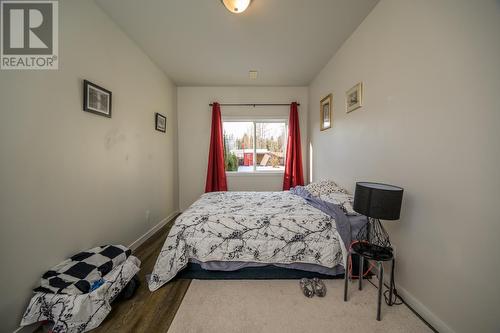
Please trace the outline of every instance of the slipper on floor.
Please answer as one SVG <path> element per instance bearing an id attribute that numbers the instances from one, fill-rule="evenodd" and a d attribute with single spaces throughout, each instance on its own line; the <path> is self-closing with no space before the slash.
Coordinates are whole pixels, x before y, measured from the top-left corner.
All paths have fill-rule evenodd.
<path id="1" fill-rule="evenodd" d="M 313 297 L 315 293 L 314 290 L 313 282 L 309 279 L 305 278 L 302 278 L 299 283 L 302 291 L 305 296 L 309 298 Z"/>
<path id="2" fill-rule="evenodd" d="M 318 278 L 313 278 L 312 281 L 314 290 L 314 294 L 319 297 L 324 297 L 326 294 L 326 290 L 327 292 L 326 286 L 323 281 Z"/>

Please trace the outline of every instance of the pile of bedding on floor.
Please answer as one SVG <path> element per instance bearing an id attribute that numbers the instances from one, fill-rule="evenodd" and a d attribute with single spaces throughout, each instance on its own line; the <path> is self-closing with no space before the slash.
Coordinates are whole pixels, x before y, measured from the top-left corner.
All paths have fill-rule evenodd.
<path id="1" fill-rule="evenodd" d="M 137 258 L 131 255 L 131 250 L 121 245 L 105 245 L 81 252 L 62 262 L 45 273 L 42 277 L 40 286 L 34 289 L 34 294 L 22 319 L 20 326 L 24 326 L 43 321 L 49 321 L 53 323 L 52 331 L 56 333 L 61 332 L 84 332 L 98 327 L 111 310 L 110 304 L 132 279 L 138 271 L 141 263 Z"/>

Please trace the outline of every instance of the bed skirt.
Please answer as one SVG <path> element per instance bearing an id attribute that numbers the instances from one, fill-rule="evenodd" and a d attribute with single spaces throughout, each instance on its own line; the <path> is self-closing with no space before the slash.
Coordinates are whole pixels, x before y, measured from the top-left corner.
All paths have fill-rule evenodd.
<path id="1" fill-rule="evenodd" d="M 344 272 L 343 267 L 340 267 L 337 274 L 323 274 L 311 271 L 279 267 L 273 265 L 269 265 L 261 267 L 246 267 L 236 270 L 231 271 L 215 270 L 211 270 L 203 269 L 199 263 L 190 262 L 186 267 L 177 274 L 177 279 L 189 279 L 212 280 L 257 280 L 290 279 L 312 278 L 317 277 L 323 279 L 344 279 Z M 353 274 L 358 275 L 359 260 L 357 256 L 353 256 Z M 365 263 L 364 268 L 369 266 Z"/>

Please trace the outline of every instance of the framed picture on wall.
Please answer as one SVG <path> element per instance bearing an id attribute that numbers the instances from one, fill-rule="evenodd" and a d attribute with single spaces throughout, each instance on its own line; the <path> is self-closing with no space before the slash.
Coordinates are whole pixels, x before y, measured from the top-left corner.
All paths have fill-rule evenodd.
<path id="1" fill-rule="evenodd" d="M 332 101 L 333 97 L 332 94 L 329 94 L 320 101 L 320 130 L 322 131 L 327 129 L 331 127 L 333 120 L 333 106 Z"/>
<path id="2" fill-rule="evenodd" d="M 360 82 L 346 92 L 346 112 L 348 113 L 362 107 L 362 102 L 363 86 L 362 82 Z"/>
<path id="3" fill-rule="evenodd" d="M 112 102 L 112 95 L 111 91 L 105 89 L 97 85 L 86 80 L 84 80 L 84 98 L 83 109 L 84 111 L 111 118 Z"/>
<path id="4" fill-rule="evenodd" d="M 164 132 L 165 134 L 166 130 L 166 117 L 161 114 L 157 113 L 155 113 L 155 127 L 157 131 Z"/>

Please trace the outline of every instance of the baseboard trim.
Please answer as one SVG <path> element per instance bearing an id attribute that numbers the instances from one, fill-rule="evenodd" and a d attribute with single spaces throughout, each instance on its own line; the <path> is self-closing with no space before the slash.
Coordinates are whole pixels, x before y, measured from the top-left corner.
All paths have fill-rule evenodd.
<path id="1" fill-rule="evenodd" d="M 135 250 L 154 234 L 171 220 L 177 215 L 181 212 L 178 211 L 174 211 L 173 213 L 161 220 L 158 224 L 154 226 L 144 234 L 130 244 L 129 247 L 130 249 Z"/>
<path id="2" fill-rule="evenodd" d="M 405 302 L 409 306 L 431 325 L 440 333 L 454 333 L 456 332 L 452 329 L 443 321 L 438 317 L 409 292 L 405 289 L 399 285 L 395 285 L 398 292 L 403 298 Z M 385 281 L 389 281 L 388 279 Z"/>

